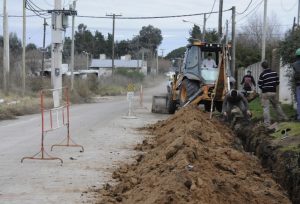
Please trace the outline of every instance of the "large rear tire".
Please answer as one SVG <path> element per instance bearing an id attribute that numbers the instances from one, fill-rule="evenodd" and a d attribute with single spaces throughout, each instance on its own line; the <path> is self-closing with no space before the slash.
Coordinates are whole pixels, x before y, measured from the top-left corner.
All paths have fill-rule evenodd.
<path id="1" fill-rule="evenodd" d="M 184 78 L 180 87 L 179 96 L 180 107 L 181 106 L 185 105 L 189 98 L 192 96 L 199 90 L 200 86 L 198 81 L 194 80 L 190 80 L 187 78 Z"/>
<path id="2" fill-rule="evenodd" d="M 206 101 L 204 104 L 204 108 L 206 112 L 210 112 L 211 110 L 211 102 L 210 101 Z M 213 109 L 214 111 L 214 106 Z"/>

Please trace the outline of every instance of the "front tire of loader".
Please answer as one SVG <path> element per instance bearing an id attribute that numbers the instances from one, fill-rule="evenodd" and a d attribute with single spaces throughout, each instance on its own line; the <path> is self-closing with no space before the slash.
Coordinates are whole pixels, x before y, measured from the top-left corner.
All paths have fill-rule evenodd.
<path id="1" fill-rule="evenodd" d="M 211 110 L 211 102 L 210 101 L 206 101 L 204 104 L 204 109 L 206 112 L 210 112 Z M 213 112 L 214 110 L 215 106 L 214 108 L 213 106 Z"/>
<path id="2" fill-rule="evenodd" d="M 199 89 L 199 82 L 195 80 L 190 80 L 187 78 L 184 78 L 180 87 L 179 95 L 179 99 L 180 105 L 181 107 L 185 105 L 189 98 L 195 94 Z"/>
<path id="3" fill-rule="evenodd" d="M 221 101 L 215 101 L 215 106 L 217 110 L 217 111 L 221 113 L 222 111 L 223 102 Z"/>
<path id="4" fill-rule="evenodd" d="M 218 112 L 222 112 L 222 105 L 223 105 L 222 101 L 216 101 L 214 102 L 213 111 L 215 111 L 215 108 Z M 208 101 L 206 103 L 205 101 L 204 108 L 206 112 L 210 112 L 211 110 L 211 103 L 212 102 Z"/>
<path id="5" fill-rule="evenodd" d="M 173 93 L 169 92 L 167 100 L 168 100 L 168 105 L 167 103 L 168 107 L 167 106 L 168 110 L 169 115 L 170 114 L 174 114 L 176 110 L 176 103 L 173 99 L 172 94 Z"/>

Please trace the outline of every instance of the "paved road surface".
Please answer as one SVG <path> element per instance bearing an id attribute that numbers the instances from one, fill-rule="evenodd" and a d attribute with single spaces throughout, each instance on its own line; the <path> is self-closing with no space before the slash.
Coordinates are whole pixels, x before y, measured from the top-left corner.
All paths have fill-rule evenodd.
<path id="1" fill-rule="evenodd" d="M 60 142 L 66 134 L 66 129 L 61 129 L 47 134 L 45 139 L 46 151 L 53 156 L 61 157 L 64 162 L 61 167 L 59 161 L 42 161 L 24 160 L 23 164 L 20 163 L 20 159 L 25 156 L 31 156 L 39 151 L 40 146 L 41 128 L 41 120 L 39 114 L 21 117 L 17 120 L 5 121 L 0 122 L 0 203 L 23 203 L 21 204 L 32 203 L 72 203 L 93 202 L 92 198 L 84 193 L 88 188 L 99 188 L 106 182 L 110 181 L 111 171 L 121 161 L 125 161 L 131 158 L 134 153 L 132 147 L 143 139 L 143 136 L 133 128 L 140 127 L 148 123 L 153 123 L 156 121 L 167 117 L 167 115 L 159 115 L 150 113 L 151 99 L 152 94 L 165 91 L 165 87 L 162 85 L 151 89 L 145 90 L 145 102 L 144 106 L 148 109 L 135 109 L 135 113 L 138 118 L 129 120 L 121 118 L 128 112 L 128 106 L 125 96 L 112 97 L 108 100 L 97 103 L 71 106 L 71 133 L 74 140 L 79 144 L 83 145 L 85 149 L 85 153 L 80 153 L 78 148 L 65 148 L 57 147 L 51 153 L 50 148 L 52 144 Z M 135 102 L 135 107 L 139 105 Z"/>

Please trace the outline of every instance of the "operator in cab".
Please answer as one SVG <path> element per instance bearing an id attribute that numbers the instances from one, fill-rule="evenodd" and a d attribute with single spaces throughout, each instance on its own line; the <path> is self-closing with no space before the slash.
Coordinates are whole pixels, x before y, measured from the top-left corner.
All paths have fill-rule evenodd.
<path id="1" fill-rule="evenodd" d="M 214 59 L 212 59 L 212 53 L 208 53 L 207 59 L 204 59 L 202 65 L 203 67 L 208 68 L 217 68 L 217 67 L 216 63 Z"/>

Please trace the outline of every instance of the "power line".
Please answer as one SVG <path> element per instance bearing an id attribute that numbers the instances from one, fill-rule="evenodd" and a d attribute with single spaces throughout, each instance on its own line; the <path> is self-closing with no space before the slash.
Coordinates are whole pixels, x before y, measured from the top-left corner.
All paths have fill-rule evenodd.
<path id="1" fill-rule="evenodd" d="M 188 14 L 178 15 L 162 16 L 155 16 L 139 17 L 116 17 L 116 19 L 138 20 L 141 19 L 155 19 L 172 18 L 188 17 L 193 16 L 198 16 L 211 13 L 220 13 L 217 11 L 213 11 L 215 12 L 203 13 Z M 102 16 L 85 16 L 79 15 L 76 17 L 85 18 L 110 18 L 112 17 Z M 222 11 L 225 12 L 232 10 L 230 9 L 232 8 L 225 10 Z"/>
<path id="2" fill-rule="evenodd" d="M 259 8 L 262 3 L 265 1 L 263 0 L 259 2 L 249 13 L 238 20 L 237 23 L 241 21 L 243 19 L 247 17 Z"/>
<path id="3" fill-rule="evenodd" d="M 161 16 L 148 16 L 144 17 L 140 16 L 134 17 L 117 17 L 116 15 L 116 19 L 132 20 L 147 19 L 155 19 L 172 18 L 188 17 L 193 16 L 198 16 L 211 13 L 220 13 L 217 11 L 213 11 L 215 12 L 203 13 L 187 14 L 179 15 Z M 107 16 L 95 16 L 81 15 L 77 15 L 77 17 L 82 18 L 88 18 L 111 19 L 111 17 Z M 38 16 L 40 17 L 39 13 L 38 13 L 34 15 L 28 15 L 25 17 L 34 17 Z M 23 17 L 20 15 L 10 15 L 7 17 L 16 17 L 14 18 Z M 231 8 L 229 9 L 223 10 L 223 12 L 226 12 L 231 10 Z M 3 15 L 0 15 L 0 17 L 3 17 Z M 33 10 L 28 9 L 31 11 Z M 35 11 L 34 9 L 33 11 Z"/>
<path id="4" fill-rule="evenodd" d="M 42 11 L 46 11 L 46 10 L 41 8 L 35 4 L 32 0 L 26 0 L 26 4 L 30 3 L 32 5 L 37 9 L 35 10 Z"/>
<path id="5" fill-rule="evenodd" d="M 250 2 L 244 11 L 240 13 L 239 12 L 235 12 L 239 15 L 241 15 L 245 13 L 249 8 L 253 1 L 254 0 L 250 0 Z"/>
<path id="6" fill-rule="evenodd" d="M 211 10 L 208 17 L 207 16 L 206 20 L 209 18 L 213 11 L 216 1 L 217 0 L 214 0 L 214 2 Z"/>
<path id="7" fill-rule="evenodd" d="M 49 16 L 49 13 L 48 15 L 47 10 L 43 9 L 36 5 L 33 1 L 29 0 L 26 0 L 26 9 L 27 9 L 31 11 L 35 14 L 41 18 L 45 18 Z"/>

